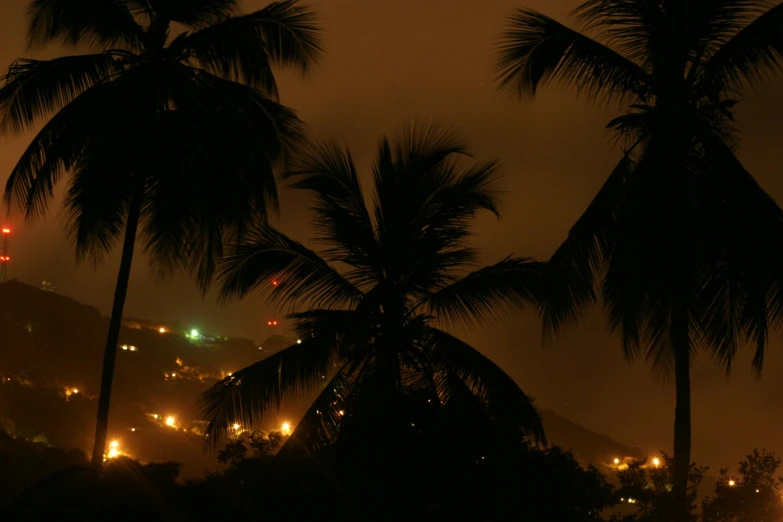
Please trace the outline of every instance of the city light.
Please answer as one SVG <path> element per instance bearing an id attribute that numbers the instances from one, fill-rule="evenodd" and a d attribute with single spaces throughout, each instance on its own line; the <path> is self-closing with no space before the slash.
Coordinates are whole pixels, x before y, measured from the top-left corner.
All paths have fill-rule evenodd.
<path id="1" fill-rule="evenodd" d="M 735 486 L 735 484 L 736 484 L 734 480 L 729 480 L 728 485 L 731 487 Z"/>
<path id="2" fill-rule="evenodd" d="M 297 344 L 301 344 L 302 343 L 301 339 L 298 339 L 297 342 Z"/>
<path id="3" fill-rule="evenodd" d="M 158 333 L 165 334 L 167 330 L 165 329 L 167 328 L 161 327 L 160 327 L 158 331 L 160 332 Z"/>
<path id="4" fill-rule="evenodd" d="M 126 345 L 122 345 L 122 350 L 128 350 L 128 346 Z"/>
<path id="5" fill-rule="evenodd" d="M 290 422 L 283 422 L 281 426 L 281 431 L 283 435 L 290 435 L 292 431 Z"/>
<path id="6" fill-rule="evenodd" d="M 199 331 L 196 329 L 192 329 L 190 332 L 190 337 L 193 338 L 198 338 L 199 336 Z"/>
<path id="7" fill-rule="evenodd" d="M 232 426 L 234 430 L 239 430 L 240 426 L 240 424 L 236 423 L 234 423 L 233 426 Z"/>
<path id="8" fill-rule="evenodd" d="M 614 462 L 615 465 L 619 465 L 620 464 L 620 460 L 619 458 L 615 458 L 613 462 Z"/>
<path id="9" fill-rule="evenodd" d="M 137 350 L 136 346 L 129 346 L 129 350 L 133 352 L 137 351 Z"/>
<path id="10" fill-rule="evenodd" d="M 176 420 L 174 416 L 168 416 L 165 420 L 165 424 L 170 427 L 175 427 L 175 424 Z"/>
<path id="11" fill-rule="evenodd" d="M 660 464 L 660 459 L 656 457 L 655 459 L 654 457 L 652 461 L 654 466 L 658 467 Z"/>
<path id="12" fill-rule="evenodd" d="M 9 228 L 6 227 L 2 229 L 2 233 L 5 235 L 10 234 L 11 232 L 10 228 Z"/>

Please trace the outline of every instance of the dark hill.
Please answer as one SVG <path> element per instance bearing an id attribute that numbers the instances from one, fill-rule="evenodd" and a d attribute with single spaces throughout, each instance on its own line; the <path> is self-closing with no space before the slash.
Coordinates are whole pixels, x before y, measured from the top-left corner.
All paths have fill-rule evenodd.
<path id="1" fill-rule="evenodd" d="M 8 430 L 31 440 L 35 438 L 66 448 L 89 450 L 93 435 L 97 391 L 100 383 L 100 370 L 108 320 L 95 309 L 70 298 L 14 281 L 0 284 L 0 418 Z M 110 437 L 119 441 L 125 453 L 146 460 L 185 462 L 185 475 L 195 474 L 215 465 L 213 456 L 204 456 L 196 418 L 195 405 L 198 395 L 219 378 L 277 352 L 296 341 L 281 335 L 275 335 L 258 344 L 246 339 L 230 339 L 205 332 L 188 331 L 179 325 L 144 319 L 126 319 L 121 332 L 111 416 Z M 621 444 L 604 435 L 590 431 L 548 410 L 541 413 L 550 442 L 570 449 L 585 463 L 599 464 L 611 461 L 614 457 L 641 456 L 641 451 Z M 279 420 L 294 420 L 304 409 L 304 400 L 300 403 L 285 405 Z M 168 416 L 173 417 L 173 426 L 166 426 Z"/>

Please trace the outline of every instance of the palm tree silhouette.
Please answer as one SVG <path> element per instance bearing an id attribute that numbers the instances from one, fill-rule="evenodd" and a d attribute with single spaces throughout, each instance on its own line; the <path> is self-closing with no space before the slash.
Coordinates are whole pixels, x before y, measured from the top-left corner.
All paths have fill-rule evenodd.
<path id="1" fill-rule="evenodd" d="M 6 186 L 5 202 L 31 219 L 44 214 L 63 175 L 71 175 L 65 199 L 69 230 L 79 257 L 98 259 L 122 240 L 122 254 L 105 350 L 92 466 L 99 471 L 105 450 L 113 371 L 136 237 L 141 234 L 150 258 L 164 273 L 180 264 L 194 271 L 201 282 L 210 278 L 225 239 L 240 231 L 245 224 L 264 216 L 268 206 L 277 204 L 273 167 L 304 132 L 293 111 L 278 104 L 272 65 L 296 66 L 306 70 L 321 54 L 318 26 L 311 10 L 293 1 L 277 2 L 249 15 L 238 15 L 236 0 L 181 0 L 161 2 L 154 0 L 34 0 L 28 9 L 31 47 L 54 42 L 92 47 L 96 52 L 45 60 L 18 60 L 8 69 L 0 95 L 0 132 L 21 133 L 53 113 L 14 167 Z"/>
<path id="2" fill-rule="evenodd" d="M 278 304 L 308 304 L 309 310 L 291 314 L 299 342 L 217 383 L 202 396 L 203 418 L 208 421 L 207 444 L 215 446 L 228 438 L 231 424 L 258 425 L 269 412 L 295 396 L 322 389 L 289 439 L 312 451 L 340 441 L 379 440 L 366 436 L 367 425 L 386 435 L 411 424 L 410 397 L 418 397 L 435 411 L 468 396 L 511 422 L 515 430 L 541 441 L 544 436 L 539 416 L 530 399 L 505 372 L 471 346 L 438 327 L 438 323 L 481 323 L 497 314 L 535 300 L 542 265 L 528 259 L 511 257 L 468 273 L 476 264 L 478 253 L 467 245 L 470 221 L 482 209 L 498 215 L 499 177 L 494 161 L 464 168 L 457 164 L 468 148 L 449 130 L 432 125 L 408 125 L 398 140 L 382 139 L 374 163 L 374 207 L 368 208 L 350 152 L 332 143 L 317 144 L 301 155 L 287 175 L 295 188 L 312 193 L 316 242 L 324 246 L 319 254 L 268 225 L 259 225 L 226 255 L 219 270 L 222 298 L 243 297 L 256 290 Z"/>
<path id="3" fill-rule="evenodd" d="M 736 158 L 732 109 L 741 90 L 757 84 L 778 67 L 783 49 L 783 5 L 763 0 L 587 0 L 573 12 L 583 34 L 527 8 L 515 11 L 499 45 L 496 65 L 500 86 L 521 95 L 534 95 L 538 87 L 551 82 L 574 88 L 590 100 L 621 104 L 627 110 L 607 125 L 624 143 L 625 155 L 551 260 L 554 267 L 567 269 L 569 286 L 548 293 L 551 301 L 545 305 L 545 326 L 550 332 L 575 319 L 593 299 L 598 285 L 612 329 L 621 331 L 624 353 L 630 360 L 643 353 L 655 371 L 674 376 L 676 395 L 674 442 L 674 490 L 681 499 L 685 499 L 691 447 L 690 366 L 694 349 L 706 347 L 727 372 L 739 344 L 752 340 L 756 346 L 755 369 L 760 372 L 770 329 L 781 321 L 783 213 Z"/>

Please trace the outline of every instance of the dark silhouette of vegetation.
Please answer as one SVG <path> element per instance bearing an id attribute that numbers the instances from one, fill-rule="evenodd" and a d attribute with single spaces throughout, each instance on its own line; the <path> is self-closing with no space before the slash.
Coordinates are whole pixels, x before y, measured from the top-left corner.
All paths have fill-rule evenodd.
<path id="1" fill-rule="evenodd" d="M 122 241 L 122 254 L 105 350 L 92 465 L 100 470 L 105 450 L 111 389 L 119 334 L 136 238 L 144 237 L 144 250 L 163 272 L 182 265 L 196 273 L 200 281 L 209 280 L 226 239 L 235 236 L 248 223 L 263 219 L 268 207 L 278 204 L 273 168 L 287 154 L 287 150 L 302 137 L 302 125 L 291 110 L 278 104 L 272 65 L 300 67 L 305 72 L 322 54 L 318 27 L 312 11 L 295 1 L 276 2 L 252 14 L 239 15 L 237 0 L 174 0 L 163 2 L 140 0 L 33 0 L 29 7 L 29 44 L 37 48 L 53 42 L 93 48 L 93 53 L 43 60 L 17 60 L 5 74 L 0 92 L 0 133 L 24 133 L 52 114 L 15 166 L 6 185 L 5 202 L 31 219 L 44 214 L 64 173 L 70 176 L 65 202 L 69 230 L 79 257 L 89 256 L 94 262 Z"/>
<path id="2" fill-rule="evenodd" d="M 628 468 L 618 472 L 620 486 L 614 495 L 620 502 L 636 508 L 633 514 L 612 517 L 612 522 L 662 522 L 676 519 L 681 512 L 681 500 L 673 490 L 674 470 L 672 458 L 663 453 L 657 466 L 651 461 L 637 461 L 629 463 Z M 708 468 L 692 465 L 689 470 L 686 497 L 688 512 L 688 520 L 694 522 L 698 519 L 692 512 L 695 507 L 699 487 Z"/>
<path id="3" fill-rule="evenodd" d="M 517 9 L 499 46 L 496 67 L 501 87 L 522 95 L 534 95 L 539 87 L 550 82 L 573 88 L 590 100 L 618 104 L 626 111 L 606 126 L 623 144 L 623 158 L 552 258 L 553 267 L 565 270 L 567 283 L 545 307 L 545 328 L 554 331 L 578 316 L 600 291 L 612 329 L 621 331 L 624 353 L 631 360 L 642 354 L 656 371 L 674 377 L 676 392 L 673 466 L 675 491 L 685 507 L 691 444 L 690 362 L 696 348 L 706 348 L 728 372 L 737 347 L 748 340 L 756 345 L 754 367 L 760 372 L 770 331 L 783 320 L 783 249 L 783 213 L 735 156 L 736 133 L 732 111 L 741 93 L 777 71 L 783 50 L 783 5 L 761 0 L 586 0 L 573 13 L 581 33 L 531 9 Z M 684 508 L 677 519 L 688 518 Z"/>
<path id="4" fill-rule="evenodd" d="M 713 495 L 702 503 L 703 522 L 777 522 L 783 519 L 783 503 L 781 499 L 781 488 L 783 484 L 783 478 L 775 476 L 781 464 L 781 460 L 774 453 L 763 450 L 754 449 L 752 453 L 739 463 L 737 476 L 731 475 L 727 469 L 722 469 Z"/>
<path id="5" fill-rule="evenodd" d="M 556 447 L 544 450 L 525 443 L 491 445 L 482 460 L 471 453 L 478 447 L 475 430 L 464 437 L 457 432 L 458 444 L 446 443 L 437 467 L 430 461 L 407 469 L 409 474 L 389 477 L 388 484 L 397 483 L 392 492 L 378 493 L 359 476 L 350 481 L 341 480 L 345 470 L 337 465 L 330 451 L 322 451 L 314 458 L 276 452 L 284 437 L 278 433 L 242 433 L 219 452 L 227 467 L 196 480 L 178 481 L 179 465 L 171 463 L 144 464 L 123 457 L 108 461 L 100 475 L 85 464 L 69 467 L 35 484 L 0 514 L 4 520 L 26 521 L 49 519 L 96 521 L 205 521 L 218 519 L 247 519 L 267 521 L 381 521 L 402 520 L 442 522 L 457 520 L 516 521 L 522 516 L 531 521 L 567 520 L 577 522 L 599 521 L 602 510 L 612 503 L 612 488 L 595 468 L 581 468 L 571 454 Z M 419 457 L 437 451 L 435 438 L 425 442 L 425 452 L 399 441 Z M 412 457 L 405 464 L 416 464 Z"/>

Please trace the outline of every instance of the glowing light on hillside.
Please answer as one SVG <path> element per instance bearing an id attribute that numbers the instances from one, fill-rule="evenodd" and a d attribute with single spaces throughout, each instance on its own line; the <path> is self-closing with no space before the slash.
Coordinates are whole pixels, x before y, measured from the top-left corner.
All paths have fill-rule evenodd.
<path id="1" fill-rule="evenodd" d="M 298 339 L 297 342 L 297 344 L 301 344 L 302 343 L 301 339 Z"/>
<path id="2" fill-rule="evenodd" d="M 272 282 L 273 286 L 277 286 L 278 285 L 278 281 L 274 280 Z"/>
<path id="3" fill-rule="evenodd" d="M 615 465 L 619 465 L 620 464 L 620 460 L 619 458 L 615 458 L 613 462 L 614 462 Z"/>
<path id="4" fill-rule="evenodd" d="M 108 455 L 107 455 L 109 459 L 115 458 L 119 456 L 120 454 L 119 450 L 115 448 L 111 448 L 109 451 Z"/>
<path id="5" fill-rule="evenodd" d="M 200 332 L 196 329 L 192 329 L 190 332 L 189 336 L 192 338 L 199 338 L 200 336 Z"/>
<path id="6" fill-rule="evenodd" d="M 183 362 L 182 359 L 178 358 L 175 361 L 175 363 L 179 366 L 183 366 Z"/>
<path id="7" fill-rule="evenodd" d="M 118 448 L 119 446 L 119 442 L 115 440 L 113 441 L 111 441 L 110 446 L 112 448 Z"/>
<path id="8" fill-rule="evenodd" d="M 341 416 L 345 415 L 344 414 L 344 411 L 342 410 L 341 410 L 337 413 Z"/>
<path id="9" fill-rule="evenodd" d="M 10 234 L 11 232 L 10 228 L 5 227 L 2 229 L 2 233 L 5 235 Z"/>
<path id="10" fill-rule="evenodd" d="M 174 416 L 168 416 L 165 420 L 165 424 L 170 427 L 175 427 L 176 420 Z"/>
<path id="11" fill-rule="evenodd" d="M 240 424 L 236 423 L 234 423 L 233 426 L 232 426 L 234 430 L 239 430 L 240 426 Z"/>
<path id="12" fill-rule="evenodd" d="M 133 352 L 137 351 L 137 350 L 136 346 L 129 346 L 129 350 Z"/>
<path id="13" fill-rule="evenodd" d="M 283 422 L 281 426 L 281 431 L 283 435 L 290 435 L 292 432 L 292 428 L 290 423 L 288 422 Z"/>
<path id="14" fill-rule="evenodd" d="M 732 479 L 733 480 L 729 480 L 728 485 L 731 487 L 735 486 L 736 482 Z"/>
<path id="15" fill-rule="evenodd" d="M 165 334 L 167 332 L 166 328 L 162 327 L 160 327 L 159 330 L 158 330 L 160 334 Z"/>
<path id="16" fill-rule="evenodd" d="M 122 350 L 128 350 L 128 345 L 122 345 Z"/>
<path id="17" fill-rule="evenodd" d="M 755 492 L 758 493 L 761 491 L 758 489 L 756 489 Z"/>
<path id="18" fill-rule="evenodd" d="M 653 465 L 657 467 L 660 466 L 660 459 L 656 457 L 657 458 L 653 458 L 652 463 L 653 461 Z"/>

